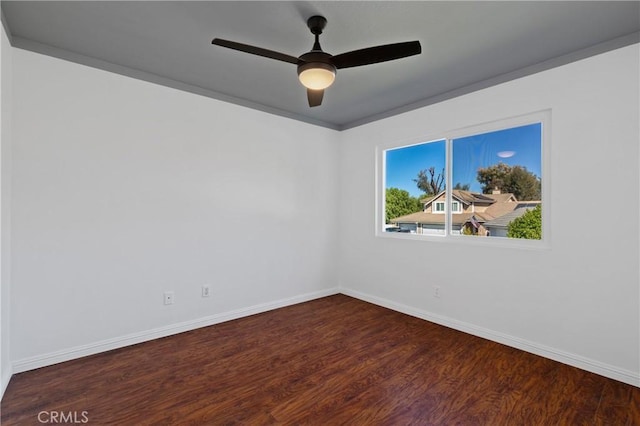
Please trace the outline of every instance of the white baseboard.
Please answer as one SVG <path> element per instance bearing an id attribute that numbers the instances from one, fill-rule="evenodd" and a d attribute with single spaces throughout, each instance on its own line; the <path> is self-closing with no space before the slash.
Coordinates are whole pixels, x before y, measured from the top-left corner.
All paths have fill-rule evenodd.
<path id="1" fill-rule="evenodd" d="M 296 304 L 340 293 L 338 288 L 332 288 L 256 305 L 227 312 L 144 331 L 71 348 L 18 360 L 13 362 L 13 373 L 18 373 L 67 361 L 152 340 L 244 317 Z M 3 376 L 3 387 L 5 385 Z"/>
<path id="2" fill-rule="evenodd" d="M 340 288 L 340 292 L 349 296 L 438 324 L 515 348 L 566 364 L 606 377 L 635 386 L 640 388 L 640 374 L 567 352 L 495 331 L 412 307 L 389 300 L 347 288 Z"/>
<path id="3" fill-rule="evenodd" d="M 12 371 L 6 371 L 5 373 L 4 371 L 0 378 L 0 401 L 3 397 L 6 389 L 12 376 Z"/>

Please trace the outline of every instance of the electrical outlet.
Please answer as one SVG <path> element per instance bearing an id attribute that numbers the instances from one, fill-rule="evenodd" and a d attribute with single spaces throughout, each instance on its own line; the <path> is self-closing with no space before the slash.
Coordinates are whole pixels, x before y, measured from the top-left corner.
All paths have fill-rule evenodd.
<path id="1" fill-rule="evenodd" d="M 433 286 L 433 296 L 436 298 L 440 298 L 441 296 L 441 288 L 438 286 Z"/>
<path id="2" fill-rule="evenodd" d="M 202 297 L 210 297 L 210 289 L 211 291 L 210 285 L 203 285 L 202 288 Z"/>
<path id="3" fill-rule="evenodd" d="M 172 291 L 166 291 L 168 292 L 164 292 L 164 304 L 166 305 L 170 305 L 174 303 L 174 292 Z"/>

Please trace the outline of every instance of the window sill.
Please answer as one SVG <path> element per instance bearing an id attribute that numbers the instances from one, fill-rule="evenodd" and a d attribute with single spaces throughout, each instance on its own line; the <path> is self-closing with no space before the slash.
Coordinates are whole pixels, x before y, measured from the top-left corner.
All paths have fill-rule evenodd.
<path id="1" fill-rule="evenodd" d="M 432 243 L 457 244 L 467 246 L 490 247 L 531 250 L 540 250 L 542 251 L 551 250 L 550 242 L 546 239 L 540 240 L 532 240 L 501 237 L 483 237 L 459 235 L 427 235 L 407 233 L 400 233 L 379 231 L 375 233 L 377 238 L 388 239 L 408 240 L 412 241 Z"/>

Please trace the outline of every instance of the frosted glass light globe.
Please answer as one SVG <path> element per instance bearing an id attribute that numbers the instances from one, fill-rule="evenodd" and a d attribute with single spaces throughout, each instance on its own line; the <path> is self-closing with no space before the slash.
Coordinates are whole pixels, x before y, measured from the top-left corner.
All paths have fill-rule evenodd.
<path id="1" fill-rule="evenodd" d="M 321 90 L 330 86 L 335 81 L 335 71 L 330 65 L 321 63 L 315 64 L 307 68 L 303 69 L 299 72 L 299 81 L 306 87 L 313 90 Z"/>

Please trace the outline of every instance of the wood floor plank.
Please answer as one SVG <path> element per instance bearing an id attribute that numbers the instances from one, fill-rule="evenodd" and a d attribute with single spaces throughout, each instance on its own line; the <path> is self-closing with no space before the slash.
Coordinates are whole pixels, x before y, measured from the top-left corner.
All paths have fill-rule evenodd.
<path id="1" fill-rule="evenodd" d="M 551 425 L 596 424 L 640 426 L 640 389 L 521 351 L 341 295 L 336 295 L 28 372 L 14 375 L 2 401 L 1 425 L 37 425 L 40 411 L 87 412 L 89 424 L 110 425 L 306 425 L 413 425 Z"/>
<path id="2" fill-rule="evenodd" d="M 635 426 L 640 425 L 640 388 L 636 387 L 632 387 L 629 405 L 627 410 L 627 419 L 626 426 Z M 618 407 L 618 401 L 614 399 L 610 404 Z M 617 418 L 617 414 L 613 414 L 611 418 Z M 617 407 L 614 411 L 618 412 Z M 605 405 L 605 411 L 607 406 Z M 622 409 L 621 412 L 625 412 Z"/>
<path id="3" fill-rule="evenodd" d="M 627 415 L 632 399 L 632 391 L 629 387 L 617 382 L 610 381 L 604 384 L 601 396 L 595 418 L 595 424 L 602 425 L 606 425 L 609 418 L 622 418 Z"/>

